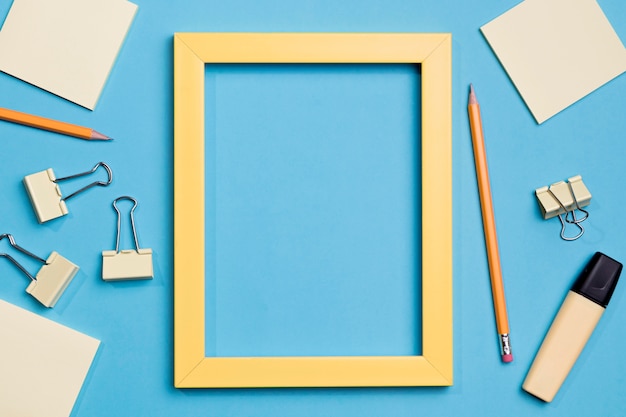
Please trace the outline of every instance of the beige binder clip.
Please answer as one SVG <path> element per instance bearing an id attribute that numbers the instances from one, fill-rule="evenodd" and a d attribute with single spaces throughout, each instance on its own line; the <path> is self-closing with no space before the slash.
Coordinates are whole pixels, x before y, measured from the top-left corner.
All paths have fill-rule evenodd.
<path id="1" fill-rule="evenodd" d="M 589 205 L 591 200 L 591 194 L 583 182 L 581 176 L 577 175 L 568 179 L 567 182 L 560 181 L 549 186 L 545 186 L 537 189 L 535 191 L 544 220 L 558 216 L 561 223 L 561 238 L 568 241 L 576 240 L 584 234 L 584 229 L 581 223 L 587 219 L 590 214 L 582 208 Z M 578 233 L 574 236 L 566 236 L 565 232 L 567 224 L 572 224 L 578 229 Z M 582 218 L 577 218 L 576 213 L 578 211 L 583 212 Z"/>
<path id="2" fill-rule="evenodd" d="M 113 201 L 113 206 L 117 214 L 117 228 L 116 249 L 102 252 L 103 263 L 102 278 L 107 281 L 129 280 L 140 279 L 153 279 L 153 274 L 152 253 L 152 249 L 142 249 L 139 247 L 134 218 L 134 211 L 138 203 L 134 198 L 127 196 L 121 196 Z M 132 201 L 134 204 L 130 211 L 130 219 L 135 245 L 135 249 L 130 249 L 120 250 L 121 214 L 116 204 L 118 200 L 126 199 Z"/>
<path id="3" fill-rule="evenodd" d="M 62 216 L 68 214 L 68 212 L 65 201 L 94 186 L 108 186 L 112 181 L 112 172 L 108 165 L 103 162 L 99 162 L 89 171 L 61 178 L 57 178 L 51 168 L 24 177 L 23 181 L 39 223 L 45 222 Z M 101 165 L 106 171 L 109 179 L 105 182 L 101 181 L 96 181 L 89 184 L 65 197 L 63 197 L 60 189 L 58 183 L 62 181 L 84 176 L 91 174 L 97 170 Z"/>
<path id="4" fill-rule="evenodd" d="M 80 268 L 54 251 L 50 255 L 47 260 L 45 260 L 22 248 L 16 244 L 12 234 L 1 234 L 0 240 L 6 237 L 14 248 L 26 255 L 42 263 L 43 265 L 36 275 L 32 276 L 28 271 L 11 256 L 5 253 L 0 253 L 0 256 L 8 259 L 24 273 L 31 281 L 30 285 L 26 288 L 26 292 L 30 294 L 43 305 L 50 308 L 54 306 Z"/>

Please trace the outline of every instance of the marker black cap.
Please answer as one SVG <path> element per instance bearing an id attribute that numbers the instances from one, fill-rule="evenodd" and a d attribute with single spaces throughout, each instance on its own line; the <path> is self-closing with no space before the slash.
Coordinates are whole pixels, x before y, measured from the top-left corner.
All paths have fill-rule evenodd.
<path id="1" fill-rule="evenodd" d="M 604 307 L 607 306 L 616 287 L 622 268 L 622 264 L 607 256 L 599 252 L 596 252 L 586 266 L 570 290 L 579 294 Z"/>

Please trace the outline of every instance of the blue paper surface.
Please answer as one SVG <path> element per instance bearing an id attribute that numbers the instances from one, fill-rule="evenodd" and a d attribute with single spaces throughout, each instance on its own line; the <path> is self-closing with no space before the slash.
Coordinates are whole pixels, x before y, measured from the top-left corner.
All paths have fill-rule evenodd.
<path id="1" fill-rule="evenodd" d="M 596 249 L 621 261 L 626 261 L 625 226 L 618 217 L 626 196 L 621 190 L 625 124 L 626 80 L 622 75 L 538 127 L 477 28 L 517 4 L 516 0 L 465 3 L 448 0 L 282 1 L 138 1 L 138 12 L 94 113 L 0 73 L 0 106 L 88 126 L 115 138 L 112 143 L 90 143 L 0 121 L 1 233 L 12 233 L 20 245 L 44 258 L 54 249 L 82 268 L 54 309 L 46 311 L 24 291 L 29 281 L 7 262 L 1 262 L 1 298 L 102 340 L 102 347 L 71 416 L 369 416 L 624 415 L 623 389 L 626 361 L 617 350 L 626 340 L 621 329 L 626 313 L 623 283 L 618 285 L 613 299 L 592 338 L 553 403 L 545 405 L 521 390 L 522 381 L 540 344 L 571 283 Z M 177 390 L 173 388 L 172 59 L 172 33 L 189 31 L 338 32 L 451 32 L 453 37 L 454 287 L 454 385 L 450 388 Z M 217 344 L 206 349 L 209 354 L 237 355 L 330 354 L 410 354 L 422 351 L 414 332 L 420 330 L 419 301 L 412 291 L 419 287 L 419 266 L 410 256 L 420 245 L 410 211 L 417 210 L 417 149 L 411 139 L 420 124 L 409 115 L 419 107 L 413 90 L 421 78 L 407 67 L 329 68 L 235 68 L 207 69 L 207 92 L 213 94 L 217 111 L 213 124 L 215 188 L 215 236 L 217 266 L 215 304 L 221 315 L 211 329 Z M 469 83 L 473 83 L 480 101 L 515 359 L 511 365 L 500 363 L 466 106 Z M 111 187 L 93 189 L 68 201 L 69 216 L 42 225 L 37 224 L 21 181 L 25 175 L 52 167 L 59 177 L 85 171 L 99 161 L 108 162 L 115 176 Z M 114 248 L 116 220 L 112 200 L 125 193 L 139 199 L 135 215 L 140 246 L 154 249 L 154 281 L 110 283 L 101 281 L 101 251 Z M 580 173 L 593 196 L 585 235 L 575 243 L 560 240 L 558 219 L 542 220 L 533 189 Z M 623 41 L 626 37 L 626 3 L 616 0 L 598 1 Z M 268 300 L 267 304 L 245 304 L 252 292 Z M 355 279 L 360 267 L 366 270 L 367 286 Z M 336 254 L 335 270 L 319 266 Z M 83 182 L 60 185 L 68 194 Z M 130 234 L 124 233 L 121 246 L 133 246 Z M 329 228 L 344 229 L 335 242 Z M 252 339 L 263 333 L 269 336 L 256 345 Z M 362 238 L 376 231 L 379 242 Z M 380 178 L 370 171 L 371 165 L 381 169 Z M 282 314 L 294 306 L 295 318 Z M 288 192 L 296 202 L 279 197 Z M 234 262 L 242 251 L 248 259 Z M 282 154 L 294 153 L 294 163 Z M 227 275 L 240 281 L 223 282 Z M 299 223 L 308 215 L 313 223 Z M 4 239 L 0 251 L 9 251 Z M 319 310 L 318 299 L 327 299 Z"/>

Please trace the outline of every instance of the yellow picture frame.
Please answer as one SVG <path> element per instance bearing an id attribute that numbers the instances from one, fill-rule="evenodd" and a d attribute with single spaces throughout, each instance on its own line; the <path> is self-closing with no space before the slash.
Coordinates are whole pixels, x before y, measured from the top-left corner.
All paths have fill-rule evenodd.
<path id="1" fill-rule="evenodd" d="M 453 384 L 452 238 L 451 38 L 451 34 L 383 33 L 175 33 L 174 38 L 174 386 L 180 388 L 403 386 L 447 386 Z M 421 104 L 422 208 L 422 356 L 254 357 L 205 357 L 205 331 L 204 140 L 204 95 L 205 65 L 212 63 L 412 63 L 421 65 L 422 89 Z"/>

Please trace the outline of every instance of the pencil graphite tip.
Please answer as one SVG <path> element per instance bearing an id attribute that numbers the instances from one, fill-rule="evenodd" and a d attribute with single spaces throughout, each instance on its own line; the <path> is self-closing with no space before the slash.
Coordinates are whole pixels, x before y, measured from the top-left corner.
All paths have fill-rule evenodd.
<path id="1" fill-rule="evenodd" d="M 113 139 L 94 130 L 93 130 L 91 134 L 90 140 L 99 140 L 106 141 L 113 140 Z"/>
<path id="2" fill-rule="evenodd" d="M 473 85 L 474 84 L 470 84 L 470 90 L 468 103 L 471 104 L 478 104 L 474 90 Z"/>

